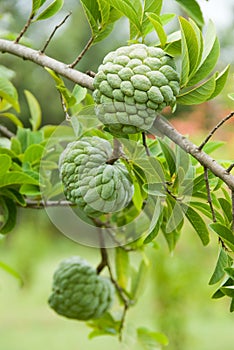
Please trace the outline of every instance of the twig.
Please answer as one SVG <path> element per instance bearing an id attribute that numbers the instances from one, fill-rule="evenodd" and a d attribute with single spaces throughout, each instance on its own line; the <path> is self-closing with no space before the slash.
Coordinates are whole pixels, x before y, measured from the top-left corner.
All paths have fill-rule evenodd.
<path id="1" fill-rule="evenodd" d="M 232 202 L 232 229 L 234 232 L 234 189 L 233 189 L 231 194 Z"/>
<path id="2" fill-rule="evenodd" d="M 39 201 L 35 200 L 26 199 L 25 201 L 26 203 L 26 207 L 29 208 L 38 209 L 42 209 L 46 207 L 50 207 L 65 206 L 74 206 L 75 204 L 65 200 L 51 201 L 37 200 Z"/>
<path id="3" fill-rule="evenodd" d="M 30 25 L 35 15 L 35 14 L 33 11 L 30 16 L 25 25 L 18 36 L 15 40 L 14 43 L 17 44 L 18 44 L 20 40 L 26 32 Z"/>
<path id="4" fill-rule="evenodd" d="M 65 23 L 67 19 L 71 16 L 72 12 L 69 12 L 61 22 L 57 25 L 55 27 L 45 44 L 43 48 L 40 51 L 40 53 L 44 53 L 49 44 L 54 36 L 57 30 Z"/>
<path id="5" fill-rule="evenodd" d="M 198 148 L 200 150 L 201 150 L 219 128 L 227 121 L 234 116 L 234 112 L 231 112 L 229 115 L 224 118 L 213 128 L 209 134 L 205 139 L 200 145 Z"/>
<path id="6" fill-rule="evenodd" d="M 234 167 L 234 163 L 232 163 L 226 170 L 229 174 Z"/>
<path id="7" fill-rule="evenodd" d="M 88 50 L 91 46 L 94 40 L 94 39 L 93 35 L 88 41 L 84 48 L 76 59 L 72 63 L 67 66 L 70 68 L 74 68 L 79 62 L 83 57 Z"/>
<path id="8" fill-rule="evenodd" d="M 65 118 L 66 121 L 70 121 L 71 120 L 71 116 L 69 114 L 65 99 L 64 98 L 60 90 L 58 90 L 59 94 L 62 107 L 62 108 L 64 112 Z"/>
<path id="9" fill-rule="evenodd" d="M 145 149 L 147 156 L 150 156 L 150 151 L 147 144 L 146 140 L 146 136 L 145 132 L 142 132 L 142 139 L 143 145 L 145 148 Z"/>
<path id="10" fill-rule="evenodd" d="M 217 222 L 217 221 L 213 205 L 211 196 L 211 192 L 209 182 L 208 174 L 208 170 L 205 166 L 204 168 L 204 178 L 206 186 L 207 195 L 208 203 L 209 204 L 212 215 L 212 220 L 214 223 Z"/>
<path id="11" fill-rule="evenodd" d="M 0 125 L 0 133 L 4 136 L 10 139 L 16 135 L 9 130 L 8 129 L 7 127 Z"/>
<path id="12" fill-rule="evenodd" d="M 85 74 L 74 69 L 69 68 L 66 64 L 50 57 L 37 51 L 25 46 L 19 44 L 15 44 L 14 42 L 4 39 L 0 39 L 0 52 L 6 52 L 31 61 L 35 63 L 40 66 L 49 68 L 61 75 L 78 84 L 91 90 L 94 90 L 93 83 L 93 78 Z"/>
<path id="13" fill-rule="evenodd" d="M 111 165 L 115 163 L 121 156 L 125 156 L 124 155 L 122 151 L 122 146 L 118 139 L 114 138 L 113 141 L 113 151 L 111 156 L 110 159 L 107 160 L 106 164 L 111 164 Z"/>
<path id="14" fill-rule="evenodd" d="M 109 272 L 110 278 L 116 289 L 122 301 L 123 301 L 124 307 L 120 322 L 119 331 L 119 340 L 122 341 L 122 334 L 126 317 L 127 312 L 129 307 L 131 303 L 131 301 L 127 298 L 126 297 L 123 290 L 119 285 L 115 279 L 114 277 L 109 263 L 108 263 L 107 267 Z"/>

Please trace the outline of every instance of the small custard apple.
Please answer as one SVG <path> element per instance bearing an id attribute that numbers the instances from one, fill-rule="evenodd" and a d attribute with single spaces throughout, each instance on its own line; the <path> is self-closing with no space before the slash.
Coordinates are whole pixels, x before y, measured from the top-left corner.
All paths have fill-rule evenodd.
<path id="1" fill-rule="evenodd" d="M 87 216 L 94 217 L 100 216 L 103 213 L 117 212 L 127 206 L 131 200 L 133 195 L 133 185 L 126 167 L 118 160 L 112 164 L 110 162 L 113 152 L 111 144 L 106 140 L 96 136 L 92 137 L 84 137 L 80 140 L 69 143 L 60 158 L 60 173 L 64 188 L 64 192 L 68 200 L 76 204 Z"/>
<path id="2" fill-rule="evenodd" d="M 68 318 L 80 320 L 87 320 L 101 317 L 111 306 L 114 298 L 114 288 L 112 283 L 109 278 L 97 275 L 96 270 L 84 260 L 77 256 L 73 256 L 62 261 L 55 272 L 53 278 L 52 292 L 48 300 L 50 307 L 59 314 Z"/>
<path id="3" fill-rule="evenodd" d="M 93 95 L 96 103 L 96 113 L 100 121 L 109 128 L 109 131 L 116 135 L 131 134 L 150 129 L 156 116 L 155 112 L 159 112 L 166 106 L 174 106 L 180 89 L 179 78 L 174 59 L 160 48 L 153 47 L 149 47 L 143 44 L 133 44 L 133 45 L 121 47 L 105 56 L 103 63 L 99 66 L 98 71 L 94 79 L 94 86 L 95 90 Z"/>

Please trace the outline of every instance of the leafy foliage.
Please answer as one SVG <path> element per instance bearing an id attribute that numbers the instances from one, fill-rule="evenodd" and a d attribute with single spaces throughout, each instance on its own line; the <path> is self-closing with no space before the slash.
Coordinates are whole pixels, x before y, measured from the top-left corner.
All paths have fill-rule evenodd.
<path id="1" fill-rule="evenodd" d="M 146 280 L 149 263 L 146 253 L 146 246 L 156 248 L 159 234 L 164 237 L 170 251 L 174 250 L 186 224 L 190 225 L 201 242 L 204 246 L 209 243 L 211 234 L 219 238 L 219 255 L 215 269 L 209 281 L 210 285 L 221 283 L 212 298 L 219 298 L 225 296 L 231 298 L 230 311 L 234 311 L 234 271 L 232 254 L 234 250 L 233 221 L 233 205 L 225 183 L 210 171 L 204 176 L 204 166 L 179 147 L 174 145 L 169 139 L 144 134 L 144 143 L 140 134 L 133 134 L 117 139 L 121 147 L 121 152 L 118 158 L 127 168 L 134 187 L 134 195 L 127 207 L 115 213 L 102 214 L 97 222 L 91 222 L 80 213 L 77 214 L 85 221 L 108 229 L 108 233 L 117 246 L 113 262 L 104 261 L 109 270 L 111 279 L 116 288 L 119 306 L 124 308 L 123 314 L 106 313 L 99 319 L 88 322 L 88 326 L 92 328 L 90 338 L 102 335 L 121 335 L 127 309 L 136 304 Z M 72 88 L 53 70 L 45 68 L 55 82 L 55 87 L 60 95 L 67 121 L 61 125 L 41 125 L 42 119 L 40 106 L 35 96 L 26 89 L 25 95 L 30 115 L 29 120 L 31 127 L 25 127 L 18 115 L 20 108 L 17 90 L 10 80 L 15 73 L 1 66 L 0 91 L 0 118 L 13 124 L 16 131 L 13 135 L 1 127 L 0 151 L 0 233 L 4 235 L 10 232 L 16 225 L 18 207 L 42 206 L 53 200 L 59 204 L 63 191 L 58 166 L 59 158 L 67 142 L 87 136 L 97 136 L 114 143 L 115 139 L 96 117 L 93 99 L 87 89 L 75 84 Z M 101 41 L 110 34 L 116 21 L 123 17 L 129 19 L 129 43 L 146 42 L 153 31 L 158 38 L 152 44 L 164 49 L 170 55 L 177 56 L 180 61 L 180 93 L 177 97 L 177 103 L 187 105 L 200 104 L 217 96 L 222 90 L 228 77 L 229 65 L 220 72 L 214 72 L 220 53 L 220 48 L 213 23 L 209 22 L 203 35 L 204 19 L 197 1 L 176 0 L 191 18 L 178 17 L 176 30 L 168 34 L 166 25 L 177 16 L 171 13 L 161 14 L 163 0 L 109 0 L 80 0 L 90 26 L 93 43 Z M 157 349 L 167 345 L 168 341 L 165 335 L 139 326 L 136 330 L 136 337 L 144 349 Z M 31 20 L 38 21 L 50 18 L 62 9 L 63 1 L 55 0 L 48 5 L 46 1 L 32 0 Z M 210 142 L 203 148 L 207 155 L 223 145 L 219 142 Z M 0 263 L 0 267 L 19 279 L 18 274 L 4 263 Z M 138 252 L 138 262 L 132 258 L 131 251 Z M 112 262 L 115 267 L 112 272 Z"/>

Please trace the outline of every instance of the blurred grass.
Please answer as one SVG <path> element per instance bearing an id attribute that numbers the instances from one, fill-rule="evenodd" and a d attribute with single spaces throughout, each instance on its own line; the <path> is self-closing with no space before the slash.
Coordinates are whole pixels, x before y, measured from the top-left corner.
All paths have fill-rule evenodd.
<path id="1" fill-rule="evenodd" d="M 22 213 L 16 229 L 0 245 L 1 260 L 15 268 L 22 276 L 25 282 L 24 287 L 20 288 L 17 280 L 0 270 L 0 349 L 9 350 L 39 350 L 44 349 L 60 350 L 64 349 L 75 350 L 85 349 L 90 350 L 110 349 L 114 350 L 139 348 L 131 342 L 132 327 L 148 326 L 153 330 L 157 331 L 161 330 L 168 335 L 171 342 L 167 349 L 172 350 L 180 349 L 205 350 L 231 349 L 234 341 L 233 326 L 233 315 L 228 312 L 228 304 L 225 299 L 218 301 L 211 300 L 211 295 L 215 288 L 207 285 L 216 261 L 217 249 L 215 244 L 216 236 L 212 241 L 210 246 L 203 248 L 195 234 L 186 228 L 173 255 L 169 254 L 164 242 L 160 240 L 161 250 L 148 250 L 152 265 L 144 292 L 138 303 L 129 313 L 127 320 L 127 333 L 129 345 L 125 347 L 112 337 L 102 337 L 91 340 L 86 339 L 90 330 L 83 323 L 66 319 L 57 315 L 48 307 L 47 302 L 50 291 L 53 272 L 60 260 L 68 256 L 76 254 L 88 259 L 94 266 L 99 260 L 99 253 L 95 249 L 81 246 L 69 240 L 54 229 L 43 211 L 35 211 L 29 210 Z"/>

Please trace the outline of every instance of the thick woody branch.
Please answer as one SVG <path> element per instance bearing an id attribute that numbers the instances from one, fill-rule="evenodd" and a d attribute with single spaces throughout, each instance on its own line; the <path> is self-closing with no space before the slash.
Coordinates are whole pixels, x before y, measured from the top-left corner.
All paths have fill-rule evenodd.
<path id="1" fill-rule="evenodd" d="M 0 52 L 6 52 L 27 60 L 31 61 L 35 63 L 40 66 L 49 68 L 61 75 L 78 84 L 89 89 L 93 90 L 93 79 L 89 76 L 85 74 L 74 69 L 70 68 L 65 64 L 46 55 L 40 52 L 30 48 L 4 39 L 0 39 Z"/>
<path id="2" fill-rule="evenodd" d="M 174 142 L 179 146 L 187 153 L 191 155 L 202 165 L 206 168 L 210 170 L 212 173 L 225 182 L 230 189 L 234 189 L 234 176 L 227 172 L 226 169 L 219 164 L 211 157 L 207 154 L 201 150 L 184 136 L 179 133 L 173 126 L 159 116 L 155 119 L 154 125 L 150 132 L 154 134 L 158 131 L 160 132 Z"/>
<path id="3" fill-rule="evenodd" d="M 159 116 L 157 116 L 153 128 L 149 131 L 153 134 L 160 132 L 165 135 L 193 157 L 202 165 L 219 178 L 223 180 L 231 190 L 234 190 L 234 176 L 198 147 L 172 127 L 169 123 Z M 8 40 L 0 39 L 0 52 L 6 52 L 31 61 L 41 66 L 50 68 L 59 74 L 84 87 L 94 90 L 93 83 L 93 78 L 87 75 L 69 67 L 65 64 L 30 48 L 20 45 Z"/>

